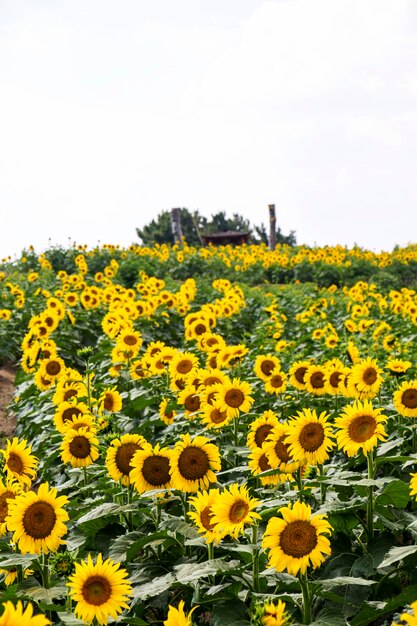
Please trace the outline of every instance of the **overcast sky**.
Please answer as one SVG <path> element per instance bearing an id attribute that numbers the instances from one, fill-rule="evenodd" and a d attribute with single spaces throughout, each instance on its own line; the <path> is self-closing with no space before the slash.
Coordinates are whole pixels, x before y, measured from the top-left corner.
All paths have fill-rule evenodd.
<path id="1" fill-rule="evenodd" d="M 135 230 L 171 207 L 185 207 L 207 216 L 219 211 L 238 212 L 255 224 L 268 223 L 268 204 L 276 203 L 277 221 L 284 233 L 295 230 L 298 244 L 359 246 L 378 251 L 417 241 L 417 1 L 409 0 L 0 0 L 0 257 L 17 254 L 32 243 L 38 252 L 50 245 L 113 243 L 126 246 L 139 241 Z"/>

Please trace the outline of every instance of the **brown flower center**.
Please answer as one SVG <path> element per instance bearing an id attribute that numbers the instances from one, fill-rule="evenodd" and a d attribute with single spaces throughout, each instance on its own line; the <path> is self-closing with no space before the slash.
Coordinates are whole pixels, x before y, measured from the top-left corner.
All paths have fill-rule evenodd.
<path id="1" fill-rule="evenodd" d="M 152 455 L 145 459 L 142 468 L 142 472 L 143 476 L 148 483 L 154 487 L 161 487 L 165 484 L 169 483 L 170 479 L 169 464 L 169 459 L 166 457 L 158 455 Z"/>
<path id="2" fill-rule="evenodd" d="M 112 588 L 108 580 L 102 576 L 97 575 L 95 576 L 90 576 L 84 583 L 81 590 L 85 602 L 90 605 L 99 606 L 105 603 L 110 599 L 112 592 Z"/>
<path id="3" fill-rule="evenodd" d="M 299 435 L 299 443 L 303 450 L 307 452 L 313 452 L 317 450 L 323 444 L 325 435 L 323 426 L 319 423 L 310 423 L 304 426 L 301 431 Z"/>
<path id="4" fill-rule="evenodd" d="M 112 394 L 108 393 L 106 393 L 103 401 L 103 405 L 104 409 L 110 412 L 114 410 L 115 402 L 115 400 Z"/>
<path id="5" fill-rule="evenodd" d="M 204 477 L 210 468 L 209 458 L 206 452 L 202 449 L 196 446 L 188 446 L 180 453 L 178 460 L 178 468 L 182 477 L 188 480 L 195 480 Z"/>
<path id="6" fill-rule="evenodd" d="M 295 379 L 301 384 L 304 384 L 304 377 L 307 370 L 307 367 L 303 366 L 298 368 L 297 368 L 294 374 Z"/>
<path id="7" fill-rule="evenodd" d="M 195 326 L 194 331 L 196 335 L 201 335 L 205 333 L 207 329 L 206 326 L 202 323 L 200 323 Z"/>
<path id="8" fill-rule="evenodd" d="M 198 395 L 194 394 L 189 394 L 185 399 L 184 405 L 187 410 L 191 412 L 199 411 L 200 407 L 200 399 Z"/>
<path id="9" fill-rule="evenodd" d="M 284 443 L 284 441 L 286 437 L 286 435 L 282 435 L 276 443 L 274 448 L 275 452 L 275 453 L 280 461 L 281 462 L 286 463 L 290 460 L 290 455 L 288 449 L 288 445 Z"/>
<path id="10" fill-rule="evenodd" d="M 272 425 L 268 424 L 261 424 L 256 430 L 254 439 L 257 446 L 261 449 L 262 445 L 272 430 Z"/>
<path id="11" fill-rule="evenodd" d="M 124 343 L 129 346 L 134 346 L 138 343 L 138 339 L 133 335 L 126 335 L 123 339 Z"/>
<path id="12" fill-rule="evenodd" d="M 372 385 L 377 379 L 377 371 L 372 367 L 368 367 L 363 373 L 362 377 L 364 382 L 368 385 Z"/>
<path id="13" fill-rule="evenodd" d="M 213 408 L 210 413 L 210 419 L 214 424 L 218 424 L 223 422 L 225 421 L 227 417 L 227 413 L 224 411 L 222 411 L 217 408 Z"/>
<path id="14" fill-rule="evenodd" d="M 377 424 L 375 418 L 370 415 L 361 415 L 353 419 L 349 426 L 348 430 L 350 438 L 354 441 L 358 443 L 362 443 L 366 441 L 372 437 L 376 429 Z"/>
<path id="15" fill-rule="evenodd" d="M 270 382 L 271 387 L 277 389 L 283 386 L 283 379 L 281 375 L 277 374 L 276 374 L 271 377 L 269 382 Z"/>
<path id="16" fill-rule="evenodd" d="M 260 368 L 263 374 L 267 376 L 269 376 L 273 370 L 275 366 L 275 364 L 272 360 L 268 359 L 266 359 L 262 361 Z"/>
<path id="17" fill-rule="evenodd" d="M 324 387 L 324 376 L 323 372 L 319 371 L 316 371 L 311 375 L 310 380 L 311 386 L 316 389 L 320 389 Z"/>
<path id="18" fill-rule="evenodd" d="M 191 360 L 189 359 L 181 359 L 177 364 L 176 368 L 177 370 L 180 374 L 184 374 L 188 373 L 192 370 L 193 364 Z"/>
<path id="19" fill-rule="evenodd" d="M 77 396 L 77 391 L 74 389 L 69 389 L 64 392 L 63 400 L 66 401 L 67 401 L 71 398 Z"/>
<path id="20" fill-rule="evenodd" d="M 40 500 L 33 503 L 28 507 L 24 513 L 22 523 L 26 534 L 34 539 L 43 539 L 49 536 L 55 527 L 56 519 L 56 515 L 53 506 L 48 502 Z"/>
<path id="21" fill-rule="evenodd" d="M 14 499 L 15 497 L 15 493 L 11 491 L 7 490 L 9 491 L 6 491 L 0 495 L 0 524 L 4 522 L 6 517 L 8 514 L 8 508 L 7 499 Z"/>
<path id="22" fill-rule="evenodd" d="M 201 523 L 207 531 L 208 530 L 212 530 L 214 526 L 214 524 L 210 521 L 212 520 L 211 507 L 207 506 L 200 512 L 200 519 Z"/>
<path id="23" fill-rule="evenodd" d="M 316 529 L 314 527 L 310 522 L 303 520 L 299 520 L 288 523 L 282 532 L 279 539 L 281 549 L 285 554 L 294 558 L 301 558 L 310 554 L 316 546 L 318 541 Z"/>
<path id="24" fill-rule="evenodd" d="M 225 401 L 227 405 L 233 408 L 237 408 L 243 403 L 245 398 L 244 395 L 241 390 L 237 389 L 231 389 L 226 392 L 225 397 Z"/>
<path id="25" fill-rule="evenodd" d="M 403 405 L 407 408 L 413 409 L 417 408 L 417 389 L 409 388 L 404 391 L 401 397 L 401 401 Z"/>
<path id="26" fill-rule="evenodd" d="M 249 511 L 249 507 L 247 503 L 243 500 L 238 500 L 233 503 L 230 509 L 229 514 L 229 518 L 232 523 L 239 523 L 243 521 L 246 517 Z"/>
<path id="27" fill-rule="evenodd" d="M 258 461 L 259 467 L 261 471 L 265 471 L 271 469 L 272 469 L 265 454 L 264 454 L 262 455 L 261 455 Z"/>
<path id="28" fill-rule="evenodd" d="M 46 371 L 48 375 L 52 376 L 56 376 L 61 370 L 61 366 L 59 362 L 54 360 L 49 362 L 48 362 L 46 366 Z"/>
<path id="29" fill-rule="evenodd" d="M 62 419 L 64 423 L 68 421 L 72 421 L 75 417 L 77 417 L 82 414 L 81 410 L 76 407 L 68 407 L 63 411 L 62 415 Z"/>
<path id="30" fill-rule="evenodd" d="M 137 450 L 141 449 L 141 446 L 133 442 L 129 442 L 123 444 L 117 448 L 115 459 L 115 463 L 118 469 L 123 475 L 128 476 L 132 468 L 131 461 L 134 455 Z"/>
<path id="31" fill-rule="evenodd" d="M 333 371 L 329 378 L 329 382 L 332 387 L 336 389 L 338 388 L 342 375 L 340 372 L 336 371 Z"/>
<path id="32" fill-rule="evenodd" d="M 69 451 L 73 457 L 80 459 L 85 459 L 90 455 L 91 449 L 91 445 L 89 441 L 85 436 L 81 435 L 76 435 L 72 440 L 69 445 Z"/>
<path id="33" fill-rule="evenodd" d="M 218 377 L 214 376 L 208 376 L 204 381 L 204 385 L 207 387 L 211 386 L 217 383 L 220 383 L 221 381 Z"/>
<path id="34" fill-rule="evenodd" d="M 7 462 L 7 466 L 11 471 L 16 473 L 20 475 L 24 473 L 24 465 L 21 458 L 18 454 L 11 452 L 8 457 Z"/>

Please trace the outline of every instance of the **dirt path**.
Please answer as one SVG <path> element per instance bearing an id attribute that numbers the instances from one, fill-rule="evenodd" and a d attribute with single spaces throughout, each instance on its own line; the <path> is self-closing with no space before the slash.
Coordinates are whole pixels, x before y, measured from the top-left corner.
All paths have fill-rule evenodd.
<path id="1" fill-rule="evenodd" d="M 9 406 L 13 397 L 15 374 L 13 367 L 9 366 L 0 367 L 0 447 L 6 438 L 12 437 L 16 424 L 16 419 L 10 410 Z"/>

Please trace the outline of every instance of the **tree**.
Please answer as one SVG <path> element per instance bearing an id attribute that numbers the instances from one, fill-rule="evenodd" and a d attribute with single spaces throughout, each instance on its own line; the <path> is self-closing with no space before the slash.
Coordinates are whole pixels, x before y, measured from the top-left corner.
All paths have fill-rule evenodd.
<path id="1" fill-rule="evenodd" d="M 291 246 L 296 246 L 296 238 L 295 231 L 291 230 L 289 235 L 284 235 L 282 232 L 280 226 L 276 230 L 276 244 L 287 244 Z M 269 246 L 269 235 L 263 222 L 260 226 L 254 226 L 255 235 L 254 233 L 252 243 L 264 243 Z"/>

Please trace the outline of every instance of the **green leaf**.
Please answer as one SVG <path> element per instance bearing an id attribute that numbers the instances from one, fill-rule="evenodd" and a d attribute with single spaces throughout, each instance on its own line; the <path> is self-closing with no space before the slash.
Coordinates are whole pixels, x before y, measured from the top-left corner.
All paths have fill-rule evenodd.
<path id="1" fill-rule="evenodd" d="M 53 587 L 49 588 L 45 588 L 41 586 L 34 586 L 24 589 L 25 595 L 37 602 L 42 602 L 52 604 L 54 599 L 63 598 L 67 596 L 68 588 L 64 585 L 60 585 Z"/>
<path id="2" fill-rule="evenodd" d="M 377 568 L 382 569 L 387 567 L 397 562 L 402 560 L 408 556 L 415 553 L 417 550 L 417 545 L 406 546 L 394 547 L 389 551 L 384 559 Z"/>
<path id="3" fill-rule="evenodd" d="M 109 502 L 105 502 L 99 506 L 94 508 L 77 520 L 77 523 L 80 524 L 94 520 L 98 518 L 107 516 L 121 512 L 122 508 L 121 505 L 115 503 Z"/>
<path id="4" fill-rule="evenodd" d="M 0 568 L 4 568 L 6 569 L 15 567 L 21 565 L 24 569 L 30 566 L 34 560 L 38 558 L 38 555 L 26 554 L 24 555 L 20 554 L 16 554 L 10 555 L 3 558 L 0 557 Z"/>
<path id="5" fill-rule="evenodd" d="M 375 584 L 375 581 L 365 579 L 361 577 L 345 576 L 339 576 L 336 578 L 324 579 L 320 579 L 320 584 L 323 584 L 326 588 L 331 589 L 331 588 L 346 585 L 352 585 L 369 586 Z"/>
<path id="6" fill-rule="evenodd" d="M 171 585 L 175 583 L 175 577 L 171 572 L 165 575 L 154 579 L 150 583 L 145 583 L 133 588 L 133 598 L 141 600 L 146 600 L 147 598 L 157 596 L 165 591 L 170 588 Z"/>
<path id="7" fill-rule="evenodd" d="M 403 480 L 397 480 L 388 484 L 384 489 L 381 494 L 377 496 L 375 500 L 376 504 L 385 505 L 391 505 L 397 508 L 404 508 L 407 506 L 409 499 L 409 486 Z"/>
<path id="8" fill-rule="evenodd" d="M 246 606 L 241 600 L 228 600 L 228 601 L 216 603 L 213 608 L 212 615 L 212 620 L 213 626 L 249 626 L 251 622 L 248 615 Z"/>
<path id="9" fill-rule="evenodd" d="M 221 558 L 223 559 L 214 559 L 201 563 L 188 563 L 175 566 L 174 570 L 177 581 L 186 584 L 208 576 L 226 572 L 237 568 L 241 565 L 239 560 L 228 560 Z"/>

